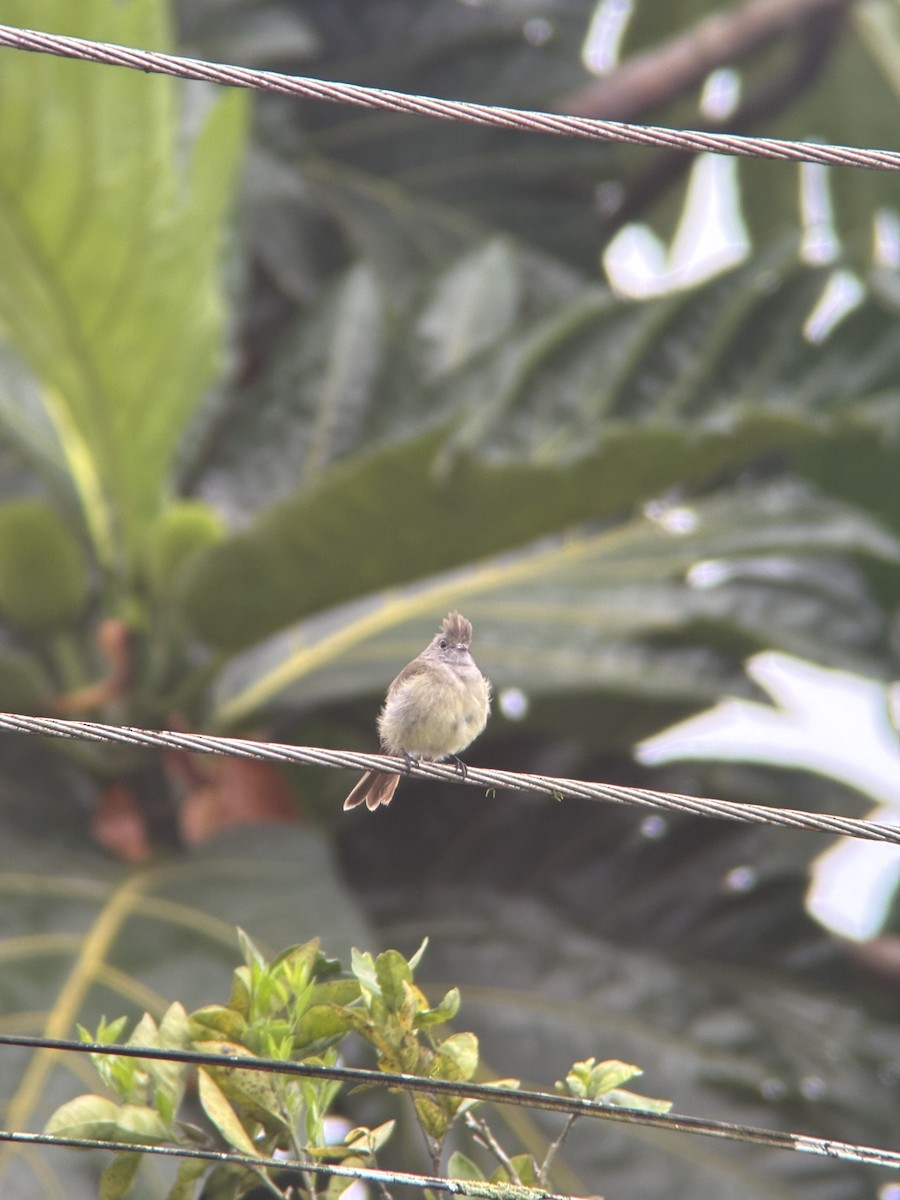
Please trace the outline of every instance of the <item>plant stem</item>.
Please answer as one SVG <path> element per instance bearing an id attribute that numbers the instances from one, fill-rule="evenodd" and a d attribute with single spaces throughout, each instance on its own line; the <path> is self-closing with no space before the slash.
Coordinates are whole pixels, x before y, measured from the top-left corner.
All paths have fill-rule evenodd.
<path id="1" fill-rule="evenodd" d="M 486 1122 L 470 1112 L 465 1115 L 466 1124 L 476 1138 L 487 1149 L 494 1155 L 507 1172 L 510 1181 L 521 1186 L 525 1186 L 510 1158 L 496 1139 Z"/>
<path id="2" fill-rule="evenodd" d="M 552 1163 L 580 1114 L 572 1113 L 567 1119 L 560 1133 L 548 1149 L 544 1159 L 537 1173 L 537 1181 L 541 1186 L 545 1186 Z"/>

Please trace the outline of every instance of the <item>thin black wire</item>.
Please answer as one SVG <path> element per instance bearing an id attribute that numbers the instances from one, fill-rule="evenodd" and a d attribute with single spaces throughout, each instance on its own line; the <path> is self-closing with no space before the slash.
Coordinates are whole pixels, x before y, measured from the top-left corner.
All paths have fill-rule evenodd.
<path id="1" fill-rule="evenodd" d="M 704 151 L 736 156 L 847 166 L 875 170 L 900 170 L 900 152 L 699 131 L 693 131 L 500 107 L 415 95 L 390 90 L 251 69 L 37 31 L 0 25 L 0 46 L 123 67 L 182 78 L 370 108 L 483 125 L 607 141 L 669 148 L 694 153 Z"/>
<path id="2" fill-rule="evenodd" d="M 401 773 L 484 788 L 491 792 L 501 789 L 546 794 L 558 799 L 565 797 L 607 801 L 670 813 L 689 814 L 759 825 L 783 827 L 900 845 L 900 828 L 863 819 L 684 795 L 647 789 L 491 769 L 468 767 L 463 777 L 456 766 L 422 761 L 411 762 L 383 755 L 298 746 L 229 737 L 149 730 L 66 719 L 0 713 L 0 729 L 25 734 L 160 749 L 177 749 L 192 752 L 265 761 Z"/>
<path id="3" fill-rule="evenodd" d="M 361 1179 L 386 1185 L 399 1184 L 438 1190 L 458 1195 L 481 1196 L 495 1200 L 504 1194 L 526 1197 L 530 1200 L 577 1200 L 571 1196 L 554 1193 L 538 1186 L 525 1188 L 518 1185 L 501 1185 L 358 1166 L 352 1167 L 286 1158 L 274 1158 L 186 1147 L 167 1146 L 0 1130 L 0 1141 L 28 1145 L 45 1145 L 59 1148 L 98 1149 L 121 1153 L 146 1153 L 180 1159 L 195 1159 L 215 1163 L 278 1171 L 293 1170 L 319 1173 L 356 1180 Z"/>
<path id="4" fill-rule="evenodd" d="M 13 1035 L 0 1035 L 0 1045 L 116 1056 L 258 1071 L 401 1089 L 428 1094 L 444 1094 L 498 1104 L 503 1104 L 629 1124 L 660 1128 L 900 1170 L 900 1152 L 829 1139 L 683 1115 L 617 1107 L 575 1097 L 467 1082 L 463 1083 L 353 1067 L 326 1066 L 275 1059 L 205 1053 Z"/>

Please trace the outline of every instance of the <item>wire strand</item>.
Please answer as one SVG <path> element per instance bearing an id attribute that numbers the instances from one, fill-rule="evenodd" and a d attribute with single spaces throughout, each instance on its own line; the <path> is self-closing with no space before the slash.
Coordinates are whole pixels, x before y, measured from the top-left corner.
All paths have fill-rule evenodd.
<path id="1" fill-rule="evenodd" d="M 456 1179 L 391 1170 L 305 1161 L 285 1157 L 272 1158 L 242 1154 L 235 1151 L 218 1151 L 189 1147 L 165 1146 L 87 1138 L 64 1137 L 57 1135 L 0 1130 L 0 1141 L 23 1145 L 41 1145 L 82 1150 L 99 1149 L 119 1153 L 147 1153 L 171 1158 L 200 1160 L 218 1164 L 279 1171 L 294 1170 L 319 1173 L 354 1180 L 361 1179 L 385 1185 L 397 1184 L 437 1190 L 457 1195 L 486 1197 L 490 1200 L 506 1200 L 510 1197 L 524 1200 L 578 1200 L 571 1196 L 551 1192 L 539 1186 L 508 1185 Z"/>
<path id="2" fill-rule="evenodd" d="M 700 131 L 693 131 L 455 101 L 339 82 L 258 70 L 27 29 L 0 24 L 0 46 L 218 84 L 452 121 L 602 141 L 671 148 L 692 153 L 711 152 L 733 156 L 855 167 L 872 170 L 900 170 L 900 152 Z"/>
<path id="3" fill-rule="evenodd" d="M 329 1066 L 273 1059 L 107 1044 L 0 1034 L 0 1045 L 166 1061 L 300 1076 L 400 1089 L 427 1094 L 444 1094 L 487 1102 L 524 1107 L 627 1124 L 636 1124 L 890 1168 L 900 1170 L 900 1152 L 807 1135 L 678 1114 L 624 1108 L 563 1095 L 500 1087 L 496 1085 L 436 1079 L 353 1067 Z"/>
<path id="4" fill-rule="evenodd" d="M 457 766 L 418 760 L 409 761 L 385 755 L 300 746 L 202 734 L 157 731 L 67 719 L 0 713 L 0 729 L 25 734 L 155 749 L 166 749 L 271 762 L 378 771 L 416 776 L 489 789 L 490 793 L 499 789 L 546 794 L 556 799 L 573 798 L 606 801 L 670 813 L 697 815 L 759 825 L 789 828 L 900 845 L 900 828 L 868 820 L 692 796 L 647 789 L 467 766 L 463 776 Z"/>

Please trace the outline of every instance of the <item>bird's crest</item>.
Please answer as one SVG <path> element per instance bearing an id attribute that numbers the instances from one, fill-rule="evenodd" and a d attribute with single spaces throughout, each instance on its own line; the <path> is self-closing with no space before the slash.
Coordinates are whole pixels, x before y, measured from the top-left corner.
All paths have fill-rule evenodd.
<path id="1" fill-rule="evenodd" d="M 470 645 L 472 634 L 472 624 L 458 612 L 454 611 L 444 618 L 442 626 L 442 633 L 453 645 L 461 644 Z"/>

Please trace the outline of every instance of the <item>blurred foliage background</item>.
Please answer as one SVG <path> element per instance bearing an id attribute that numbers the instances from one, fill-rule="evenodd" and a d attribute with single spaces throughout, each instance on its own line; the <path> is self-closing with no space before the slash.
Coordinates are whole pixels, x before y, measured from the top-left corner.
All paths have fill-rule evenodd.
<path id="1" fill-rule="evenodd" d="M 470 761 L 861 815 L 867 800 L 825 777 L 762 766 L 637 767 L 633 743 L 725 696 L 759 696 L 742 667 L 749 653 L 768 647 L 877 680 L 896 677 L 900 544 L 900 225 L 897 175 L 744 161 L 728 164 L 715 183 L 733 229 L 730 266 L 688 269 L 717 238 L 697 204 L 711 161 L 186 85 L 167 78 L 3 50 L 0 84 L 0 707 L 150 726 L 243 732 L 369 750 L 382 689 L 454 606 L 474 621 L 476 657 L 500 699 Z M 3 1029 L 68 1035 L 78 1019 L 213 1002 L 234 965 L 233 922 L 270 948 L 321 935 L 326 950 L 432 942 L 417 978 L 463 989 L 463 1017 L 492 1069 L 546 1089 L 573 1060 L 593 1054 L 641 1063 L 650 1093 L 672 1097 L 676 1110 L 878 1144 L 890 1142 L 900 1077 L 895 976 L 876 975 L 808 918 L 802 904 L 809 863 L 828 843 L 817 837 L 410 783 L 378 819 L 340 815 L 347 777 L 2 738 Z M 163 0 L 0 0 L 0 21 L 242 64 L 456 98 L 648 122 L 895 148 L 900 85 L 900 6 L 896 0 L 669 0 L 187 0 L 171 9 Z M 557 1165 L 558 1186 L 607 1196 L 866 1197 L 888 1181 L 871 1169 L 627 1129 L 578 1129 Z M 82 1084 L 76 1064 L 25 1054 L 3 1077 L 6 1127 L 31 1127 Z M 0 1172 L 19 1195 L 92 1195 L 94 1162 L 3 1152 Z M 661 272 L 627 284 L 620 265 L 633 245 L 650 246 Z M 550 1122 L 516 1124 L 526 1146 L 553 1134 Z"/>

